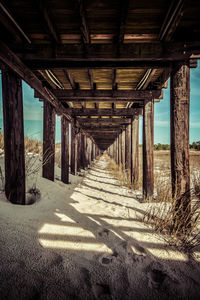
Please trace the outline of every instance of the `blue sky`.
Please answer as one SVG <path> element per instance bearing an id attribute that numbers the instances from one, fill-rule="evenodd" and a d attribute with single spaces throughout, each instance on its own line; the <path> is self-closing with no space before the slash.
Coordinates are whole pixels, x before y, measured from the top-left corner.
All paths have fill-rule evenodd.
<path id="1" fill-rule="evenodd" d="M 25 135 L 32 138 L 36 138 L 42 140 L 43 131 L 42 127 L 43 113 L 43 108 L 42 110 L 43 103 L 34 97 L 33 89 L 23 82 L 23 92 L 24 114 L 24 125 Z M 155 118 L 154 129 L 154 144 L 159 143 L 170 144 L 170 91 L 169 87 L 163 90 L 164 92 L 164 96 L 160 103 L 155 103 L 155 113 L 154 120 Z M 190 117 L 190 143 L 200 140 L 200 66 L 195 69 L 191 69 L 191 78 L 190 82 L 191 86 L 191 94 Z M 0 127 L 2 128 L 3 124 L 2 101 L 2 96 L 1 77 L 0 80 Z M 60 142 L 60 117 L 56 117 L 56 142 Z M 140 143 L 142 143 L 142 118 L 140 118 Z"/>

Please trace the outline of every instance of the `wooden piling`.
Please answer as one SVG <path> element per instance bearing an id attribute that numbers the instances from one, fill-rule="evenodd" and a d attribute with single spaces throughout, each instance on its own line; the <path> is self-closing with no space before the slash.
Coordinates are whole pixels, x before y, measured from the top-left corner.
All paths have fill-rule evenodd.
<path id="1" fill-rule="evenodd" d="M 76 138 L 76 133 L 75 122 L 76 121 L 72 120 L 71 125 L 71 173 L 72 175 L 76 175 L 77 165 L 77 155 Z"/>
<path id="2" fill-rule="evenodd" d="M 188 213 L 190 209 L 190 177 L 189 154 L 189 117 L 190 95 L 190 70 L 187 64 L 180 64 L 176 63 L 178 64 L 174 64 L 171 76 L 171 83 L 170 87 L 171 97 L 171 167 L 172 189 L 172 195 L 176 203 L 176 207 L 180 212 L 179 216 L 181 219 L 183 213 Z"/>
<path id="3" fill-rule="evenodd" d="M 67 184 L 69 183 L 69 123 L 65 117 L 63 116 L 62 115 L 61 122 L 61 181 Z"/>
<path id="4" fill-rule="evenodd" d="M 154 191 L 154 157 L 153 153 L 154 147 L 154 101 L 152 100 L 144 100 L 143 117 L 143 196 L 145 201 L 148 200 L 152 199 Z"/>
<path id="5" fill-rule="evenodd" d="M 43 109 L 43 170 L 42 175 L 43 177 L 48 179 L 54 181 L 54 174 L 55 154 L 55 110 L 53 106 L 48 102 L 44 100 Z"/>
<path id="6" fill-rule="evenodd" d="M 132 120 L 131 125 L 131 181 L 133 184 L 137 184 L 139 177 L 139 116 L 135 116 Z"/>
<path id="7" fill-rule="evenodd" d="M 25 204 L 25 167 L 24 144 L 24 136 L 23 113 L 22 86 L 22 82 L 20 78 L 12 71 L 8 68 L 2 65 L 2 83 L 3 105 L 4 129 L 4 137 L 5 179 L 5 192 L 7 199 L 11 202 L 15 204 Z"/>

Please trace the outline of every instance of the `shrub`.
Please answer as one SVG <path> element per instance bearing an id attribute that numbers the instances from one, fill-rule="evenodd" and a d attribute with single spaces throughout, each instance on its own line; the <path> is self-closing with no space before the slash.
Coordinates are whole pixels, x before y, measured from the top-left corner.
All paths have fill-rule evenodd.
<path id="1" fill-rule="evenodd" d="M 144 215 L 143 220 L 145 223 L 151 225 L 157 233 L 162 233 L 162 237 L 171 245 L 178 249 L 183 251 L 187 253 L 191 253 L 193 248 L 200 246 L 200 241 L 198 238 L 199 230 L 198 232 L 198 227 L 200 219 L 200 201 L 194 198 L 195 194 L 190 191 L 193 199 L 192 202 L 185 206 L 183 199 L 175 199 L 169 203 L 165 202 L 157 206 L 151 204 Z M 177 205 L 178 201 L 180 204 L 177 210 Z"/>

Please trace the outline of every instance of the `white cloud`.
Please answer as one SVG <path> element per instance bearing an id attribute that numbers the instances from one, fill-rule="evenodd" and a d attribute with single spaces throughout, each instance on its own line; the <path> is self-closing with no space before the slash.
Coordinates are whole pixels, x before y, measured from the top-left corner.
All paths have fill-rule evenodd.
<path id="1" fill-rule="evenodd" d="M 200 122 L 190 122 L 190 127 L 193 128 L 200 128 Z"/>
<path id="2" fill-rule="evenodd" d="M 156 121 L 153 123 L 157 126 L 164 127 L 169 127 L 170 126 L 170 122 L 168 121 Z"/>

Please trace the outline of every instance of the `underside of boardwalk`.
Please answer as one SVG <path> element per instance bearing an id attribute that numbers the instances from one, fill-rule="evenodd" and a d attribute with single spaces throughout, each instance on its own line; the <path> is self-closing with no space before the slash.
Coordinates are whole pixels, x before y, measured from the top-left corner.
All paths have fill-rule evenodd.
<path id="1" fill-rule="evenodd" d="M 196 284 L 200 275 L 195 268 L 195 279 L 183 256 L 165 256 L 161 265 L 156 258 L 161 249 L 165 254 L 165 245 L 156 242 L 148 249 L 148 235 L 151 231 L 136 221 L 136 213 L 143 214 L 146 203 L 154 198 L 154 103 L 162 101 L 164 88 L 170 83 L 171 183 L 172 199 L 176 214 L 173 221 L 178 224 L 184 216 L 189 215 L 191 209 L 189 146 L 190 76 L 190 69 L 195 68 L 200 57 L 200 0 L 134 0 L 27 0 L 0 0 L 0 64 L 2 85 L 4 136 L 5 194 L 7 201 L 3 202 L 2 228 L 9 225 L 9 234 L 4 239 L 2 255 L 3 270 L 10 266 L 2 276 L 4 299 L 115 299 L 153 299 L 159 296 L 155 293 L 165 281 L 160 299 L 172 299 L 176 294 L 194 299 L 199 295 Z M 43 142 L 41 190 L 48 188 L 46 196 L 31 209 L 23 205 L 27 204 L 27 182 L 25 160 L 22 79 L 34 89 L 35 101 L 41 101 L 43 108 Z M 141 204 L 135 199 L 136 192 L 123 195 L 124 191 L 102 166 L 106 166 L 105 156 L 113 159 L 129 178 L 133 186 L 137 184 L 139 176 L 139 122 L 141 116 L 143 124 L 142 166 L 143 170 Z M 61 116 L 61 182 L 55 182 L 55 115 Z M 70 195 L 74 187 L 70 180 L 81 170 L 86 170 L 103 153 L 103 158 L 88 173 L 82 184 Z M 172 271 L 173 267 L 182 273 L 182 279 Z M 190 286 L 184 289 L 183 284 L 190 277 Z M 16 224 L 12 223 L 16 211 Z M 141 240 L 141 231 L 146 241 Z M 8 285 L 15 286 L 10 291 Z M 142 281 L 144 289 L 139 288 Z M 14 257 L 10 264 L 9 257 Z M 31 281 L 28 275 L 31 270 Z"/>
<path id="2" fill-rule="evenodd" d="M 114 0 L 88 1 L 79 0 L 73 1 L 26 1 L 10 0 L 5 3 L 0 0 L 0 19 L 1 25 L 0 58 L 2 73 L 4 115 L 6 196 L 12 203 L 25 204 L 25 182 L 23 132 L 23 117 L 21 79 L 25 80 L 35 91 L 35 97 L 44 102 L 43 169 L 43 177 L 54 180 L 55 113 L 62 116 L 62 181 L 68 184 L 69 172 L 69 135 L 71 139 L 71 173 L 75 174 L 81 167 L 85 168 L 94 157 L 105 150 L 130 173 L 131 182 L 136 182 L 138 178 L 138 118 L 143 115 L 143 199 L 152 199 L 154 190 L 153 159 L 154 103 L 162 100 L 163 88 L 167 88 L 167 80 L 171 76 L 171 152 L 172 194 L 179 198 L 190 189 L 189 166 L 189 114 L 190 92 L 190 68 L 197 67 L 197 60 L 200 56 L 199 22 L 200 4 L 198 0 L 145 1 Z M 72 128 L 69 134 L 69 122 Z M 16 156 L 12 153 L 17 149 Z"/>

